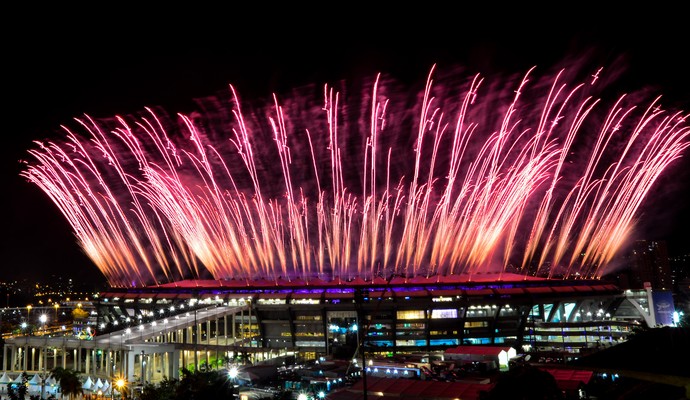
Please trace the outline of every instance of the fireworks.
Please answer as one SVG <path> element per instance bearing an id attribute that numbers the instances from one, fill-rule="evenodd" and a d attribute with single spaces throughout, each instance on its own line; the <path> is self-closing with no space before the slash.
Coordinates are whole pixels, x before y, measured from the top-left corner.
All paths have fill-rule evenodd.
<path id="1" fill-rule="evenodd" d="M 572 84 L 563 72 L 537 80 L 531 70 L 509 91 L 487 84 L 480 75 L 458 84 L 435 83 L 433 68 L 422 91 L 411 104 L 377 76 L 360 99 L 349 99 L 328 85 L 317 91 L 323 96 L 296 94 L 284 100 L 275 95 L 270 105 L 247 111 L 232 85 L 227 100 L 212 96 L 199 102 L 203 112 L 169 118 L 162 112 L 148 109 L 139 116 L 99 120 L 88 117 L 77 119 L 76 127 L 64 127 L 67 136 L 59 141 L 38 143 L 22 175 L 41 188 L 53 201 L 71 225 L 81 247 L 113 286 L 141 286 L 207 276 L 220 280 L 287 279 L 371 279 L 392 274 L 408 277 L 515 271 L 528 275 L 598 278 L 633 231 L 639 209 L 659 175 L 689 147 L 686 114 L 661 110 L 659 99 L 640 106 L 624 95 L 607 108 L 592 93 L 598 79 Z"/>

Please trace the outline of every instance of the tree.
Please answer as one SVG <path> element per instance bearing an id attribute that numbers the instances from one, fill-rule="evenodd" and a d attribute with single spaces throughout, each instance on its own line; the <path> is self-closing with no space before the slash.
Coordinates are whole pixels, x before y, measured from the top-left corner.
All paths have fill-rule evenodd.
<path id="1" fill-rule="evenodd" d="M 66 369 L 61 367 L 57 367 L 51 370 L 51 375 L 55 380 L 59 382 L 62 397 L 67 394 L 71 400 L 73 395 L 79 395 L 83 393 L 82 383 L 77 372 L 71 369 Z"/>
<path id="2" fill-rule="evenodd" d="M 199 400 L 232 399 L 234 394 L 234 388 L 226 374 L 216 370 L 207 372 L 191 372 L 184 368 L 182 371 L 183 376 L 177 387 L 175 399 L 184 400 Z"/>
<path id="3" fill-rule="evenodd" d="M 140 399 L 141 400 L 226 400 L 234 398 L 234 388 L 232 384 L 225 373 L 216 370 L 207 372 L 193 371 L 182 369 L 182 379 L 165 379 L 157 385 L 151 384 L 144 385 Z"/>
<path id="4" fill-rule="evenodd" d="M 179 380 L 175 379 L 170 379 L 166 378 L 157 385 L 151 384 L 146 384 L 143 389 L 139 400 L 171 400 L 175 399 L 175 395 L 179 384 Z"/>

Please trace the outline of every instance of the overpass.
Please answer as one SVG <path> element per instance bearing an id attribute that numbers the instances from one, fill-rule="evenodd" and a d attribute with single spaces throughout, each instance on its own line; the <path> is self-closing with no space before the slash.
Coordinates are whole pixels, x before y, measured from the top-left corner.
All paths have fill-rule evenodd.
<path id="1" fill-rule="evenodd" d="M 6 339 L 3 351 L 2 371 L 13 377 L 23 372 L 45 376 L 55 367 L 70 368 L 91 377 L 111 380 L 115 377 L 124 377 L 131 383 L 157 382 L 165 378 L 179 378 L 179 372 L 182 367 L 194 370 L 224 366 L 230 360 L 240 358 L 254 362 L 276 357 L 285 352 L 252 346 L 252 338 L 248 331 L 237 329 L 236 319 L 241 319 L 247 313 L 251 313 L 250 304 L 235 305 L 214 305 L 191 309 L 172 315 L 102 334 L 80 335 L 70 332 L 66 335 L 20 336 Z"/>

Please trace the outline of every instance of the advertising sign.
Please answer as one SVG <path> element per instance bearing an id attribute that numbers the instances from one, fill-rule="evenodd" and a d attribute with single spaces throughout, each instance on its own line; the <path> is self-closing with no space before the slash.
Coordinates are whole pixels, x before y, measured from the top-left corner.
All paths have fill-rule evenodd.
<path id="1" fill-rule="evenodd" d="M 652 295 L 654 313 L 656 324 L 666 326 L 673 326 L 673 314 L 675 310 L 673 299 L 672 292 L 668 291 L 654 291 Z"/>

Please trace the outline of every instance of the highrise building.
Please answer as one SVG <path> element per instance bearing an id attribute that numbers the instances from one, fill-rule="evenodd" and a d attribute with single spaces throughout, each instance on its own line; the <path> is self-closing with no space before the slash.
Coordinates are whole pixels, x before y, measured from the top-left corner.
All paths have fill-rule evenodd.
<path id="1" fill-rule="evenodd" d="M 633 273 L 631 285 L 637 288 L 643 288 L 645 282 L 650 282 L 652 290 L 659 291 L 671 291 L 673 288 L 672 276 L 670 267 L 668 251 L 666 242 L 662 241 L 637 240 L 633 247 Z"/>

